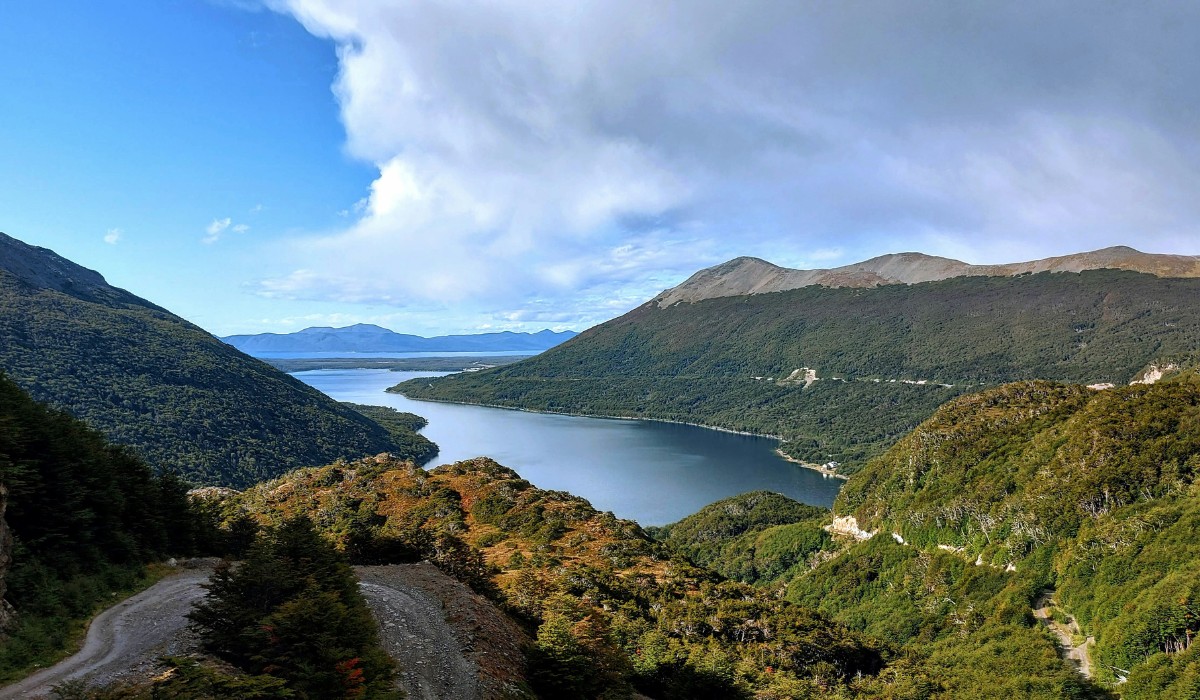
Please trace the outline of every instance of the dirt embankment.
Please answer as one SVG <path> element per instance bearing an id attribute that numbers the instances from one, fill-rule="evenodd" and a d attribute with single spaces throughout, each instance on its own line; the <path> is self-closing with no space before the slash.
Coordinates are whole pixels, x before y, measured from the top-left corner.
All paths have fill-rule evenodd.
<path id="1" fill-rule="evenodd" d="M 519 688 L 524 680 L 525 662 L 522 647 L 528 638 L 520 627 L 502 613 L 489 601 L 427 562 L 415 564 L 355 567 L 364 593 L 378 621 L 384 646 L 401 667 L 402 685 L 411 698 L 446 700 L 513 697 L 520 695 Z"/>

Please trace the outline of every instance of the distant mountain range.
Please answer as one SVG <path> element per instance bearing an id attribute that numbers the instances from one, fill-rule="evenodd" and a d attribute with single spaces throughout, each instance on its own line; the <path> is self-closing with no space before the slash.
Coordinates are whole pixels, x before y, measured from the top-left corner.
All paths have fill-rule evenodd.
<path id="1" fill-rule="evenodd" d="M 298 467 L 388 451 L 420 461 L 432 458 L 437 446 L 391 419 L 386 427 L 289 376 L 225 344 L 202 329 L 141 298 L 108 284 L 101 275 L 51 252 L 0 233 L 0 371 L 36 398 L 79 417 L 117 443 L 132 447 L 155 468 L 175 470 L 194 482 L 242 487 Z"/>
<path id="2" fill-rule="evenodd" d="M 1100 269 L 1117 269 L 1175 278 L 1200 277 L 1200 257 L 1143 253 L 1125 245 L 1092 251 L 1019 263 L 992 265 L 973 265 L 952 259 L 911 252 L 884 255 L 839 268 L 806 270 L 784 268 L 755 257 L 740 257 L 696 273 L 679 285 L 665 291 L 653 300 L 662 308 L 681 302 L 690 303 L 710 298 L 778 292 L 810 286 L 868 288 L 892 284 L 913 284 L 962 277 L 1007 277 L 1040 272 L 1077 272 Z"/>
<path id="3" fill-rule="evenodd" d="M 573 331 L 554 332 L 546 329 L 535 333 L 500 332 L 466 335 L 452 335 L 431 337 L 403 334 L 372 324 L 356 324 L 342 328 L 324 327 L 312 327 L 288 334 L 269 333 L 227 336 L 221 340 L 251 355 L 260 355 L 270 353 L 345 352 L 349 353 L 410 352 L 500 352 L 523 351 L 535 354 L 560 344 L 574 337 L 577 333 Z"/>

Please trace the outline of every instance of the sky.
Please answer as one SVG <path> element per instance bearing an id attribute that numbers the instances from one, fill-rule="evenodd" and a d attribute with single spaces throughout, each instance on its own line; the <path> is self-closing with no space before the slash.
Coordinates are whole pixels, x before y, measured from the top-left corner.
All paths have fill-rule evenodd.
<path id="1" fill-rule="evenodd" d="M 421 335 L 504 330 L 583 329 L 626 312 L 700 269 L 744 254 L 792 267 L 833 267 L 891 252 L 919 251 L 979 264 L 1020 261 L 1122 244 L 1158 253 L 1200 253 L 1200 3 L 972 2 L 644 0 L 8 0 L 0 6 L 0 231 L 100 271 L 109 280 L 220 335 L 366 322 Z"/>

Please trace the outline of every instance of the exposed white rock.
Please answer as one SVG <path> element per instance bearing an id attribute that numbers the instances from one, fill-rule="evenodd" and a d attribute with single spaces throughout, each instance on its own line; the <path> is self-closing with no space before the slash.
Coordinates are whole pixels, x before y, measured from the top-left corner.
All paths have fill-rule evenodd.
<path id="1" fill-rule="evenodd" d="M 1152 363 L 1140 376 L 1129 383 L 1132 385 L 1151 385 L 1162 379 L 1167 373 L 1179 370 L 1180 368 L 1176 363 L 1168 363 L 1161 366 Z"/>
<path id="2" fill-rule="evenodd" d="M 853 516 L 843 516 L 839 517 L 835 517 L 830 525 L 824 528 L 832 534 L 844 535 L 851 536 L 859 540 L 866 540 L 870 539 L 876 535 L 878 531 L 865 531 L 859 528 L 856 518 Z"/>

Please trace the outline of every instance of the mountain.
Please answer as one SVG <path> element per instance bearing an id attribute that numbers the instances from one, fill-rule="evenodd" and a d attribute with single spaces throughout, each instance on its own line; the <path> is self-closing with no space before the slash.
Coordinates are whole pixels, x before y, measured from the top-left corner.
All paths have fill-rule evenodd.
<path id="1" fill-rule="evenodd" d="M 499 332 L 469 335 L 451 335 L 428 338 L 414 335 L 400 334 L 373 324 L 358 324 L 341 328 L 311 327 L 294 333 L 280 334 L 267 333 L 251 335 L 235 335 L 222 338 L 224 342 L 252 355 L 270 353 L 345 352 L 349 353 L 382 352 L 486 352 L 527 351 L 537 353 L 559 344 L 578 334 L 572 331 L 554 332 L 547 329 L 534 333 Z"/>
<path id="2" fill-rule="evenodd" d="M 959 395 L 1006 382 L 1030 379 L 1125 384 L 1157 366 L 1188 365 L 1200 350 L 1200 278 L 1181 278 L 1105 269 L 1008 277 L 970 276 L 923 283 L 834 288 L 812 285 L 775 293 L 726 296 L 664 306 L 653 300 L 538 356 L 496 369 L 404 383 L 393 389 L 412 398 L 445 400 L 574 413 L 682 421 L 784 438 L 782 449 L 797 459 L 818 464 L 838 462 L 843 473 L 851 473 L 931 415 L 939 405 Z"/>
<path id="3" fill-rule="evenodd" d="M 869 589 L 878 606 L 888 604 L 893 580 L 897 604 L 905 595 L 905 577 L 918 581 L 935 570 L 941 592 L 962 615 L 972 602 L 975 614 L 988 614 L 983 599 L 1005 586 L 1017 586 L 1054 608 L 1054 617 L 1087 643 L 1093 676 L 1106 684 L 1119 681 L 1122 698 L 1194 698 L 1200 673 L 1200 647 L 1192 647 L 1200 627 L 1200 375 L 1192 369 L 1158 382 L 1102 390 L 1045 382 L 1020 382 L 952 401 L 848 482 L 834 507 L 845 532 L 857 528 L 860 538 L 877 533 L 869 542 L 856 545 L 826 572 L 796 579 L 788 596 L 799 602 L 823 601 L 819 608 L 828 611 L 845 601 L 867 620 L 874 614 L 849 600 Z M 870 583 L 854 593 L 853 579 Z M 896 608 L 873 619 L 897 616 Z M 880 635 L 881 628 L 859 630 Z"/>
<path id="4" fill-rule="evenodd" d="M 1200 613 L 1200 371 L 1183 370 L 1156 382 L 1104 389 L 1041 381 L 1006 384 L 952 400 L 848 481 L 830 514 L 770 493 L 756 492 L 721 500 L 674 524 L 651 530 L 667 547 L 693 561 L 817 611 L 890 647 L 889 687 L 865 684 L 858 690 L 868 697 L 978 698 L 1039 697 L 1154 699 L 1195 698 L 1200 676 Z"/>
<path id="5" fill-rule="evenodd" d="M 653 300 L 661 307 L 719 297 L 777 292 L 809 286 L 865 288 L 891 284 L 911 284 L 972 276 L 1009 277 L 1040 272 L 1081 272 L 1087 270 L 1114 269 L 1145 273 L 1165 277 L 1200 277 L 1200 256 L 1146 254 L 1123 245 L 1093 251 L 1018 263 L 994 265 L 972 265 L 956 260 L 912 252 L 884 255 L 858 263 L 831 269 L 799 270 L 780 267 L 758 258 L 741 257 L 698 272 L 679 285 L 660 294 Z"/>
<path id="6" fill-rule="evenodd" d="M 199 483 L 244 486 L 299 466 L 324 463 L 337 458 L 394 450 L 406 457 L 424 461 L 437 451 L 430 441 L 409 431 L 394 434 L 373 420 L 225 344 L 198 327 L 137 296 L 107 284 L 102 276 L 49 251 L 0 235 L 0 369 L 37 399 L 70 411 L 115 442 L 132 447 L 158 469 L 173 469 Z"/>

